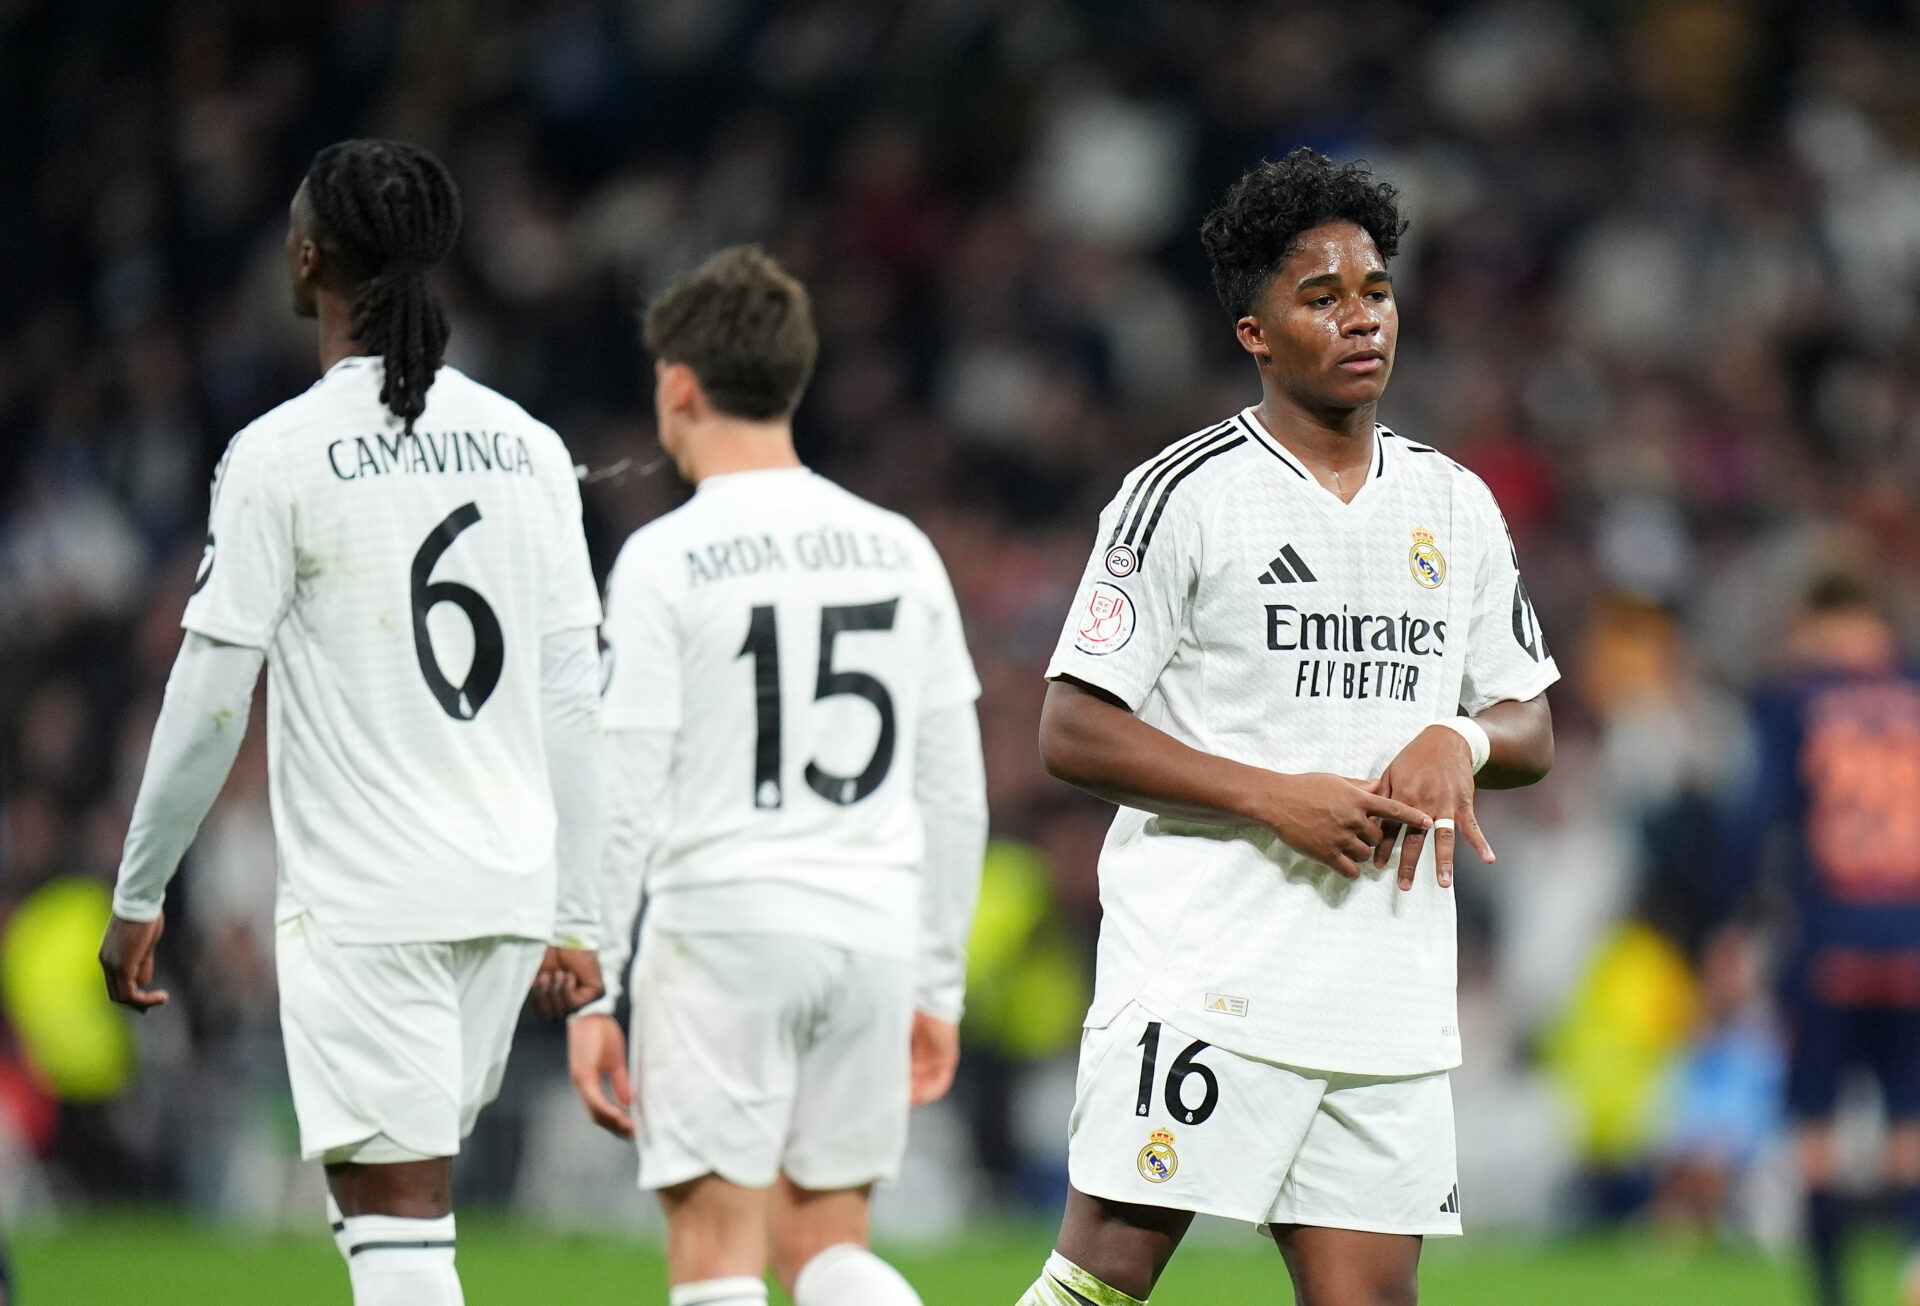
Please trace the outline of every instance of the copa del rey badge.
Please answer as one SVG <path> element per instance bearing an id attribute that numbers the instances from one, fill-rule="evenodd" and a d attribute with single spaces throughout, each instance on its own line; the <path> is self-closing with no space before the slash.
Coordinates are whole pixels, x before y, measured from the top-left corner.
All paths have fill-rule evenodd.
<path id="1" fill-rule="evenodd" d="M 1410 569 L 1416 582 L 1426 589 L 1436 589 L 1444 582 L 1447 568 L 1446 560 L 1438 548 L 1435 535 L 1425 527 L 1417 526 L 1411 532 L 1412 544 L 1409 555 Z"/>
<path id="2" fill-rule="evenodd" d="M 1110 654 L 1124 647 L 1130 639 L 1136 624 L 1136 616 L 1132 599 L 1117 586 L 1103 581 L 1092 586 L 1087 603 L 1079 614 L 1074 645 L 1083 652 L 1096 656 Z"/>

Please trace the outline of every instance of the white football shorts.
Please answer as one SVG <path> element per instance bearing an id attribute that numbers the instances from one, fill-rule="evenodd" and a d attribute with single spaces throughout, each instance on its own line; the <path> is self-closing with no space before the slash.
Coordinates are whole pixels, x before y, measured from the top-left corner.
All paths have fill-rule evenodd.
<path id="1" fill-rule="evenodd" d="M 633 1079 L 638 1097 L 639 1181 L 647 1189 L 665 1188 L 711 1173 L 745 1187 L 768 1187 L 782 1171 L 801 1188 L 820 1191 L 854 1188 L 896 1177 L 905 1150 L 909 1107 L 913 977 L 911 963 L 856 953 L 826 942 L 772 934 L 684 934 L 646 929 L 640 944 L 633 987 Z"/>
<path id="2" fill-rule="evenodd" d="M 1384 1233 L 1445 1236 L 1461 1234 L 1452 1100 L 1447 1072 L 1389 1078 L 1315 1071 L 1249 1058 L 1200 1042 L 1131 1003 L 1112 1023 L 1083 1033 L 1075 1106 L 1070 1120 L 1069 1175 L 1076 1189 L 1106 1199 L 1216 1215 L 1259 1225 L 1297 1224 Z"/>
<path id="3" fill-rule="evenodd" d="M 278 923 L 276 956 L 283 1034 L 304 1159 L 385 1163 L 455 1155 L 483 1107 L 497 1096 L 520 1012 L 546 947 L 541 941 L 508 937 L 380 945 L 344 945 L 330 941 L 307 914 Z"/>

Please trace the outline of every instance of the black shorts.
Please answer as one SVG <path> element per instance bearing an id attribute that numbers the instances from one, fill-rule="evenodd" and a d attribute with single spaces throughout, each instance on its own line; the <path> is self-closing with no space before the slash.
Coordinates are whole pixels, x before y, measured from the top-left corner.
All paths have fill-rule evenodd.
<path id="1" fill-rule="evenodd" d="M 1787 1092 L 1789 1114 L 1799 1121 L 1830 1118 L 1844 1074 L 1857 1064 L 1871 1070 L 1880 1086 L 1889 1120 L 1906 1121 L 1920 1117 L 1920 1009 L 1838 1006 L 1807 997 L 1794 1006 L 1794 1033 Z"/>

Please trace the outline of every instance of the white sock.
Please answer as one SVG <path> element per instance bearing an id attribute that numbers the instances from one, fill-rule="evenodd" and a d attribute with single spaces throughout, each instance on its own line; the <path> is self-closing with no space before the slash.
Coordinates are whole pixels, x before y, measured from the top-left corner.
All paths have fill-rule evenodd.
<path id="1" fill-rule="evenodd" d="M 865 1248 L 851 1242 L 828 1247 L 811 1259 L 796 1277 L 793 1293 L 795 1306 L 921 1306 L 921 1298 L 898 1270 Z"/>
<path id="2" fill-rule="evenodd" d="M 464 1306 L 463 1292 L 455 1267 L 455 1221 L 452 1214 L 436 1219 L 411 1219 L 382 1215 L 362 1215 L 345 1218 L 341 1238 L 345 1247 L 355 1306 Z"/>
<path id="3" fill-rule="evenodd" d="M 1041 1276 L 1020 1300 L 1017 1306 L 1145 1306 L 1144 1302 L 1111 1288 L 1055 1251 L 1050 1256 Z"/>
<path id="4" fill-rule="evenodd" d="M 739 1276 L 680 1284 L 669 1289 L 669 1306 L 765 1306 L 768 1301 L 767 1287 L 763 1279 L 746 1276 Z"/>
<path id="5" fill-rule="evenodd" d="M 333 1239 L 344 1261 L 349 1258 L 349 1250 L 346 1238 L 346 1227 L 343 1214 L 330 1192 L 326 1195 L 326 1214 Z"/>

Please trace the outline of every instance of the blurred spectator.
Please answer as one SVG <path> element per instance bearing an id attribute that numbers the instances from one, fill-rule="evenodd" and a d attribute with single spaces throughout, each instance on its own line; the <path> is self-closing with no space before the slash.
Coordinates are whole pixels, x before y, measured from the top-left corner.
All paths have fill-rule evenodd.
<path id="1" fill-rule="evenodd" d="M 1712 1236 L 1727 1222 L 1750 1233 L 1767 1233 L 1765 1196 L 1755 1194 L 1753 1180 L 1777 1181 L 1778 1170 L 1766 1168 L 1783 1150 L 1786 1139 L 1784 1104 L 1785 1044 L 1767 1000 L 1762 954 L 1753 937 L 1732 926 L 1710 937 L 1700 963 L 1700 1023 L 1676 1070 L 1669 1103 L 1652 1214 L 1658 1224 Z"/>

